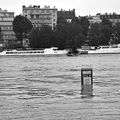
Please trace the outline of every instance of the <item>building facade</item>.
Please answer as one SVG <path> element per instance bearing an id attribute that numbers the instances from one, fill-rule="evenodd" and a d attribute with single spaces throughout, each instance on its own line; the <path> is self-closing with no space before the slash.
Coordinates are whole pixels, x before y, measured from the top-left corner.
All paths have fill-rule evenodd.
<path id="1" fill-rule="evenodd" d="M 120 23 L 120 14 L 116 14 L 116 13 L 109 14 L 105 13 L 106 14 L 102 14 L 100 15 L 100 19 L 101 19 L 105 18 L 111 21 L 114 26 L 116 23 Z"/>
<path id="2" fill-rule="evenodd" d="M 108 20 L 114 25 L 117 23 L 120 23 L 120 14 L 113 13 L 111 14 L 107 14 L 109 13 L 102 14 L 98 13 L 97 15 L 93 16 L 89 16 L 88 19 L 91 24 L 94 23 L 101 23 L 103 18 L 107 19 Z"/>
<path id="3" fill-rule="evenodd" d="M 14 18 L 14 12 L 9 12 L 6 10 L 4 10 L 0 9 L 0 44 L 6 46 L 13 43 L 16 39 L 15 34 L 13 30 L 13 23 L 12 25 Z"/>
<path id="4" fill-rule="evenodd" d="M 102 19 L 100 19 L 100 15 L 95 15 L 97 16 L 89 16 L 88 19 L 90 23 L 91 24 L 98 23 L 98 24 L 102 22 Z"/>
<path id="5" fill-rule="evenodd" d="M 66 11 L 66 10 L 61 9 L 61 10 L 57 12 L 58 19 L 62 17 L 66 19 L 68 21 L 66 22 L 71 22 L 72 19 L 75 18 L 75 9 Z"/>
<path id="6" fill-rule="evenodd" d="M 53 30 L 57 23 L 57 10 L 54 6 L 54 8 L 50 8 L 50 6 L 44 6 L 44 8 L 40 8 L 40 6 L 35 6 L 35 5 L 33 6 L 27 6 L 29 7 L 24 6 L 22 7 L 23 9 L 23 16 L 27 17 L 32 23 L 33 25 L 33 27 L 41 27 L 43 25 L 47 25 L 52 27 Z"/>

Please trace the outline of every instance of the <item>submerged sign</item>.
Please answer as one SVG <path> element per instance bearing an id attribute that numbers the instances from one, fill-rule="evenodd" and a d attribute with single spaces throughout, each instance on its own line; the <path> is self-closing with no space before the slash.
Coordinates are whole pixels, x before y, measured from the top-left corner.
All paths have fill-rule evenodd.
<path id="1" fill-rule="evenodd" d="M 93 77 L 92 68 L 82 68 L 81 71 L 81 85 L 92 85 L 93 83 Z"/>
<path id="2" fill-rule="evenodd" d="M 92 97 L 93 95 L 93 73 L 92 68 L 82 68 L 81 71 L 81 92 L 82 98 L 87 97 Z"/>

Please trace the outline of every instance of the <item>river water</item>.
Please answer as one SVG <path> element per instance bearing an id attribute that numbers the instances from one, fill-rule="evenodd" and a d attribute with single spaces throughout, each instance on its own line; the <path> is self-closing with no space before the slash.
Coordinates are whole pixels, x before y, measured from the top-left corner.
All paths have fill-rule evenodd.
<path id="1" fill-rule="evenodd" d="M 0 120 L 120 120 L 120 54 L 111 54 L 109 55 L 84 55 L 72 57 L 64 56 L 8 56 L 0 57 Z M 82 97 L 81 92 L 81 68 L 86 66 L 90 66 L 93 70 L 93 89 L 91 97 Z"/>

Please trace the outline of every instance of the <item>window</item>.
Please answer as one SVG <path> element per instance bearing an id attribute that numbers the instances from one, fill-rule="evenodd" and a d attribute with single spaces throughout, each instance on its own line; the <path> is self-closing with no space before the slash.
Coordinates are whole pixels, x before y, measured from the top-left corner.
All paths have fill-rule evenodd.
<path id="1" fill-rule="evenodd" d="M 10 27 L 6 28 L 9 30 L 10 30 Z"/>
<path id="2" fill-rule="evenodd" d="M 27 13 L 27 10 L 24 10 L 24 13 Z"/>
<path id="3" fill-rule="evenodd" d="M 39 13 L 39 10 L 36 10 L 36 13 Z"/>
<path id="4" fill-rule="evenodd" d="M 39 15 L 36 15 L 36 18 L 39 18 Z"/>
<path id="5" fill-rule="evenodd" d="M 110 48 L 108 47 L 110 46 L 106 46 L 102 47 L 102 49 Z"/>
<path id="6" fill-rule="evenodd" d="M 55 13 L 55 10 L 53 10 L 53 13 Z"/>
<path id="7" fill-rule="evenodd" d="M 33 11 L 35 10 L 31 10 L 31 13 L 35 12 Z"/>
<path id="8" fill-rule="evenodd" d="M 118 46 L 111 46 L 111 48 L 118 48 Z"/>
<path id="9" fill-rule="evenodd" d="M 34 18 L 34 15 L 31 15 L 31 18 Z"/>
<path id="10" fill-rule="evenodd" d="M 46 10 L 46 13 L 50 13 L 50 10 Z"/>
<path id="11" fill-rule="evenodd" d="M 41 13 L 44 13 L 44 10 L 41 10 Z"/>

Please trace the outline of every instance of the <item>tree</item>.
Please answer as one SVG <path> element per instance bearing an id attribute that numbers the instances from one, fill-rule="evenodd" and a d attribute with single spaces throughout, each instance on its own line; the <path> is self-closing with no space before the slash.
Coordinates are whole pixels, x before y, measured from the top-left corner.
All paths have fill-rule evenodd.
<path id="1" fill-rule="evenodd" d="M 39 48 L 39 35 L 40 31 L 37 27 L 36 29 L 32 29 L 29 36 L 29 46 L 33 48 Z"/>
<path id="2" fill-rule="evenodd" d="M 67 20 L 63 17 L 61 16 L 62 17 L 58 17 L 57 24 L 58 25 L 62 25 L 67 24 Z"/>
<path id="3" fill-rule="evenodd" d="M 113 31 L 112 23 L 108 20 L 104 18 L 103 20 L 102 18 L 101 27 L 100 25 L 101 29 L 101 36 L 102 34 L 101 39 L 102 41 L 99 43 L 102 45 L 108 45 L 109 44 L 111 35 Z"/>
<path id="4" fill-rule="evenodd" d="M 87 18 L 85 17 L 81 17 L 80 22 L 80 24 L 82 28 L 82 33 L 87 37 L 90 24 Z"/>
<path id="5" fill-rule="evenodd" d="M 35 48 L 40 48 L 53 47 L 54 43 L 53 40 L 54 36 L 53 38 L 53 32 L 51 27 L 47 25 L 41 25 L 43 26 L 39 29 L 37 28 L 32 30 L 32 32 L 31 32 L 29 37 L 30 47 Z"/>
<path id="6" fill-rule="evenodd" d="M 101 25 L 105 26 L 103 25 L 108 25 L 108 26 L 112 27 L 112 25 L 111 21 L 107 20 L 109 19 L 103 18 L 101 24 Z"/>
<path id="7" fill-rule="evenodd" d="M 53 42 L 52 40 L 53 46 L 59 47 L 57 48 L 61 49 L 65 49 L 66 47 L 66 40 L 63 38 L 65 38 L 65 34 L 63 32 L 56 30 L 55 30 L 53 34 Z"/>
<path id="8" fill-rule="evenodd" d="M 2 40 L 2 31 L 0 26 L 0 43 Z"/>
<path id="9" fill-rule="evenodd" d="M 23 38 L 23 37 L 27 37 L 27 34 L 31 31 L 32 27 L 33 27 L 31 22 L 25 17 L 20 15 L 19 15 L 15 17 L 13 21 L 13 30 L 15 33 L 18 40 L 22 42 Z"/>
<path id="10" fill-rule="evenodd" d="M 112 37 L 114 44 L 116 44 L 120 43 L 120 23 L 116 23 L 115 27 L 114 25 L 113 28 L 113 32 L 112 34 L 113 36 L 112 35 L 113 39 Z"/>
<path id="11" fill-rule="evenodd" d="M 52 40 L 53 34 L 52 27 L 51 27 L 47 25 L 42 25 L 41 29 L 40 27 L 40 31 L 39 36 L 40 34 L 39 39 L 41 43 L 41 47 L 46 47 L 44 48 L 49 47 L 53 47 L 52 44 Z"/>
<path id="12" fill-rule="evenodd" d="M 99 46 L 101 41 L 101 35 L 102 37 L 100 29 L 100 24 L 98 23 L 93 23 L 95 24 L 91 24 L 90 31 L 89 30 L 89 35 L 90 45 L 93 46 Z"/>
<path id="13" fill-rule="evenodd" d="M 78 17 L 74 17 L 71 22 L 73 23 L 80 24 L 80 21 Z"/>

